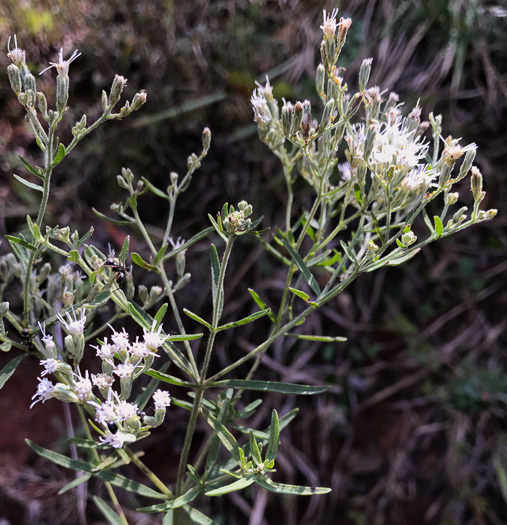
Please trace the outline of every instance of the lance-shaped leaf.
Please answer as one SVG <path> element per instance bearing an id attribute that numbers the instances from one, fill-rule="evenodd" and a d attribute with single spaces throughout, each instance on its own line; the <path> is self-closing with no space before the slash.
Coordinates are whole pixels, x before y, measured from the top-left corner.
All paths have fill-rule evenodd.
<path id="1" fill-rule="evenodd" d="M 212 435 L 210 441 L 210 445 L 207 457 L 206 462 L 205 472 L 209 472 L 215 464 L 219 454 L 220 442 L 218 437 L 216 433 Z M 228 389 L 222 403 L 217 419 L 218 422 L 222 424 L 226 421 L 229 414 L 229 410 L 231 402 L 233 391 L 232 389 Z"/>
<path id="2" fill-rule="evenodd" d="M 279 494 L 308 496 L 329 493 L 332 489 L 325 487 L 316 487 L 292 485 L 276 483 L 266 476 L 257 475 L 255 479 L 255 483 L 268 490 Z"/>
<path id="3" fill-rule="evenodd" d="M 310 296 L 305 292 L 292 287 L 289 287 L 289 290 L 297 296 L 304 300 L 304 301 L 308 302 Z"/>
<path id="4" fill-rule="evenodd" d="M 27 439 L 26 442 L 36 453 L 58 465 L 74 470 L 91 474 L 114 485 L 142 496 L 165 500 L 167 496 L 139 483 L 129 479 L 124 476 L 108 471 L 104 471 L 94 472 L 94 467 L 84 462 L 72 459 L 50 450 L 46 449 Z"/>
<path id="5" fill-rule="evenodd" d="M 154 259 L 153 264 L 156 266 L 163 258 L 166 252 L 169 245 L 168 244 L 164 244 L 160 249 Z"/>
<path id="6" fill-rule="evenodd" d="M 144 373 L 160 381 L 178 386 L 187 387 L 187 388 L 193 386 L 188 382 L 162 372 L 150 369 L 144 372 Z"/>
<path id="7" fill-rule="evenodd" d="M 104 220 L 116 225 L 128 225 L 134 223 L 135 223 L 135 219 L 130 217 L 122 219 L 118 219 L 109 217 L 92 207 L 92 211 L 93 211 L 95 215 Z"/>
<path id="8" fill-rule="evenodd" d="M 168 194 L 157 188 L 147 179 L 145 177 L 141 177 L 141 179 L 147 188 L 152 192 L 159 197 L 164 199 L 169 200 L 169 198 Z"/>
<path id="9" fill-rule="evenodd" d="M 249 288 L 248 290 L 253 299 L 256 303 L 261 309 L 262 310 L 269 310 L 268 316 L 273 323 L 276 319 L 275 316 L 271 310 L 255 291 L 253 289 Z"/>
<path id="10" fill-rule="evenodd" d="M 434 216 L 434 220 L 436 237 L 437 239 L 442 236 L 444 227 L 443 228 L 443 224 L 441 220 L 438 216 Z"/>
<path id="11" fill-rule="evenodd" d="M 188 341 L 198 339 L 202 337 L 204 333 L 197 333 L 195 334 L 181 334 L 170 336 L 165 340 L 167 341 Z"/>
<path id="12" fill-rule="evenodd" d="M 58 147 L 58 151 L 54 159 L 52 166 L 54 167 L 59 164 L 66 154 L 66 149 L 65 147 L 61 142 Z"/>
<path id="13" fill-rule="evenodd" d="M 78 477 L 77 477 L 69 483 L 67 484 L 58 491 L 58 495 L 61 495 L 68 491 L 73 489 L 82 484 L 85 483 L 91 479 L 92 475 L 90 474 L 83 473 Z"/>
<path id="14" fill-rule="evenodd" d="M 168 308 L 168 303 L 164 303 L 159 309 L 156 314 L 155 313 L 154 319 L 156 323 L 154 328 L 156 331 L 159 327 L 166 312 Z"/>
<path id="15" fill-rule="evenodd" d="M 43 186 L 30 182 L 15 174 L 13 174 L 14 178 L 27 187 L 36 191 L 43 193 L 44 189 Z"/>
<path id="16" fill-rule="evenodd" d="M 343 342 L 347 341 L 347 337 L 335 336 L 309 335 L 303 334 L 292 334 L 290 333 L 285 335 L 292 337 L 295 337 L 299 339 L 312 341 L 332 343 Z"/>
<path id="17" fill-rule="evenodd" d="M 316 280 L 306 265 L 303 260 L 293 247 L 285 240 L 282 240 L 283 244 L 300 270 L 305 280 L 318 297 L 321 293 L 320 288 Z"/>
<path id="18" fill-rule="evenodd" d="M 227 242 L 228 240 L 227 236 L 224 234 L 216 220 L 214 219 L 212 215 L 208 214 L 208 216 L 215 230 L 224 241 Z"/>
<path id="19" fill-rule="evenodd" d="M 20 245 L 24 247 L 33 252 L 35 252 L 37 249 L 34 245 L 21 238 L 10 235 L 5 235 L 5 237 L 9 242 L 10 243 L 15 243 Z"/>
<path id="20" fill-rule="evenodd" d="M 219 525 L 219 524 L 196 509 L 191 507 L 187 505 L 183 507 L 184 510 L 188 515 L 193 523 L 197 525 Z"/>
<path id="21" fill-rule="evenodd" d="M 232 483 L 218 488 L 205 493 L 206 496 L 219 496 L 235 491 L 242 490 L 247 487 L 254 483 L 255 478 L 255 474 L 250 474 L 250 475 L 235 481 Z"/>
<path id="22" fill-rule="evenodd" d="M 347 244 L 342 241 L 340 241 L 341 246 L 345 254 L 354 265 L 354 266 L 358 266 L 358 262 L 355 254 L 353 250 L 349 248 Z"/>
<path id="23" fill-rule="evenodd" d="M 22 156 L 18 155 L 18 157 L 29 172 L 38 177 L 44 179 L 43 172 L 43 170 L 39 167 L 34 167 L 29 164 Z"/>
<path id="24" fill-rule="evenodd" d="M 97 496 L 93 496 L 94 502 L 99 509 L 107 520 L 111 525 L 124 525 L 124 523 L 118 516 L 116 512 L 107 505 L 105 501 Z"/>
<path id="25" fill-rule="evenodd" d="M 418 249 L 413 249 L 407 253 L 398 257 L 396 257 L 392 259 L 387 262 L 387 265 L 392 266 L 396 266 L 402 264 L 407 261 L 414 257 L 420 250 L 420 248 L 416 248 Z"/>
<path id="26" fill-rule="evenodd" d="M 126 261 L 128 254 L 130 243 L 130 236 L 126 236 L 123 243 L 119 256 L 119 261 L 124 264 Z"/>
<path id="27" fill-rule="evenodd" d="M 216 298 L 219 291 L 218 289 L 220 269 L 220 264 L 218 254 L 216 247 L 212 243 L 210 250 L 211 275 L 212 279 L 212 295 L 213 303 L 215 303 Z"/>
<path id="28" fill-rule="evenodd" d="M 184 307 L 183 311 L 186 315 L 200 324 L 204 326 L 208 329 L 211 330 L 211 325 L 206 321 L 196 314 L 185 308 Z"/>
<path id="29" fill-rule="evenodd" d="M 268 461 L 275 460 L 278 451 L 279 441 L 279 421 L 277 411 L 273 409 L 272 414 L 268 446 L 266 453 L 266 460 Z"/>
<path id="30" fill-rule="evenodd" d="M 190 489 L 183 495 L 171 500 L 164 503 L 158 504 L 152 506 L 137 508 L 136 510 L 140 512 L 149 513 L 161 512 L 166 511 L 171 509 L 180 508 L 194 500 L 199 494 L 202 490 L 202 487 L 196 486 Z"/>
<path id="31" fill-rule="evenodd" d="M 154 266 L 145 261 L 144 260 L 138 253 L 132 251 L 131 256 L 132 262 L 138 266 L 139 266 L 149 271 L 154 271 L 158 272 L 158 269 Z"/>
<path id="32" fill-rule="evenodd" d="M 8 363 L 4 366 L 0 372 L 0 389 L 2 388 L 12 375 L 21 362 L 25 356 L 23 355 L 19 355 L 13 359 Z"/>
<path id="33" fill-rule="evenodd" d="M 165 261 L 173 257 L 179 253 L 186 250 L 203 238 L 207 237 L 210 233 L 214 231 L 214 227 L 209 227 L 195 235 L 187 241 L 181 246 L 175 249 L 169 253 L 164 256 L 163 260 Z"/>
<path id="34" fill-rule="evenodd" d="M 240 448 L 236 440 L 226 427 L 215 418 L 208 410 L 202 409 L 202 413 L 204 417 L 208 423 L 215 431 L 218 437 L 224 446 L 226 448 L 237 463 L 240 464 L 240 454 L 239 450 Z"/>
<path id="35" fill-rule="evenodd" d="M 270 313 L 272 309 L 266 309 L 254 313 L 247 317 L 240 320 L 225 324 L 217 328 L 217 332 L 220 331 L 229 329 L 244 325 L 252 322 Z"/>
<path id="36" fill-rule="evenodd" d="M 250 451 L 253 461 L 256 466 L 263 464 L 263 462 L 260 450 L 256 440 L 252 431 L 250 431 L 249 434 L 249 439 Z"/>
<path id="37" fill-rule="evenodd" d="M 232 380 L 224 380 L 213 382 L 207 386 L 216 387 L 234 388 L 246 390 L 250 390 L 272 392 L 283 394 L 312 395 L 319 394 L 329 390 L 330 386 L 318 386 L 302 385 L 290 383 L 268 381 L 254 380 L 230 379 Z"/>

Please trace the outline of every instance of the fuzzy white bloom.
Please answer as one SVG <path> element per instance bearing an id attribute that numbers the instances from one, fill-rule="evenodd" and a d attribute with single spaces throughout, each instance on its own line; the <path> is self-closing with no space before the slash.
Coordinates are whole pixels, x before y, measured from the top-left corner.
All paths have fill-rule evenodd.
<path id="1" fill-rule="evenodd" d="M 337 27 L 336 16 L 337 18 L 338 10 L 336 7 L 330 14 L 326 14 L 326 10 L 323 10 L 323 25 L 319 27 L 322 29 L 325 39 L 334 39 Z"/>
<path id="2" fill-rule="evenodd" d="M 103 343 L 100 347 L 92 345 L 93 346 L 91 347 L 96 349 L 96 355 L 102 359 L 102 360 L 111 359 L 113 358 L 116 351 L 114 345 L 109 344 L 107 340 L 107 338 L 105 338 Z"/>
<path id="3" fill-rule="evenodd" d="M 269 107 L 265 98 L 260 94 L 257 88 L 253 93 L 251 98 L 251 102 L 254 113 L 254 121 L 259 123 L 268 124 L 272 119 L 271 113 Z"/>
<path id="4" fill-rule="evenodd" d="M 74 383 L 74 388 L 80 400 L 85 400 L 91 394 L 92 390 L 92 383 L 89 377 L 89 372 L 90 371 L 86 370 L 84 378 L 81 374 L 72 374 L 78 379 Z"/>
<path id="5" fill-rule="evenodd" d="M 174 250 L 176 250 L 183 246 L 185 243 L 185 239 L 183 239 L 180 237 L 179 236 L 175 242 L 172 237 L 169 237 L 168 240 Z"/>
<path id="6" fill-rule="evenodd" d="M 49 62 L 50 66 L 49 66 L 39 73 L 39 75 L 50 69 L 54 67 L 57 69 L 58 76 L 63 77 L 68 76 L 68 72 L 70 64 L 82 54 L 77 52 L 79 51 L 76 49 L 68 60 L 63 60 L 63 48 L 61 48 L 58 57 L 58 62 Z"/>
<path id="7" fill-rule="evenodd" d="M 67 311 L 66 318 L 67 316 L 67 321 L 62 317 L 60 313 L 57 314 L 57 318 L 67 331 L 71 335 L 81 335 L 83 334 L 86 322 L 86 318 L 84 309 L 81 310 L 81 317 L 78 319 L 74 310 L 72 308 L 73 318 Z"/>
<path id="8" fill-rule="evenodd" d="M 59 363 L 61 363 L 56 359 L 50 358 L 45 360 L 41 360 L 40 363 L 46 369 L 41 373 L 41 377 L 45 376 L 45 375 L 54 373 L 58 368 Z"/>
<path id="9" fill-rule="evenodd" d="M 115 422 L 117 420 L 116 409 L 116 405 L 112 400 L 108 400 L 100 404 L 94 401 L 88 401 L 88 405 L 89 404 L 96 408 L 95 420 L 100 423 L 106 426 L 109 423 Z"/>
<path id="10" fill-rule="evenodd" d="M 155 323 L 151 326 L 151 331 L 147 331 L 146 329 L 143 329 L 144 333 L 144 342 L 150 351 L 156 351 L 164 342 L 169 336 L 161 336 L 162 326 L 155 330 Z"/>
<path id="11" fill-rule="evenodd" d="M 137 415 L 138 408 L 137 405 L 123 400 L 119 400 L 117 404 L 115 409 L 117 418 L 116 421 L 124 421 L 128 419 Z"/>
<path id="12" fill-rule="evenodd" d="M 91 375 L 93 385 L 100 389 L 100 390 L 104 390 L 111 387 L 115 380 L 113 377 L 104 373 L 99 373 L 101 374 L 92 374 L 92 377 Z"/>
<path id="13" fill-rule="evenodd" d="M 37 402 L 41 401 L 44 402 L 52 397 L 54 392 L 55 387 L 53 383 L 46 378 L 38 378 L 39 384 L 37 388 L 37 392 L 32 396 L 32 400 L 35 399 L 35 400 L 30 406 L 30 410 Z"/>
<path id="14" fill-rule="evenodd" d="M 130 353 L 137 357 L 143 358 L 147 357 L 151 355 L 156 357 L 160 357 L 156 353 L 151 351 L 146 342 L 142 342 L 137 339 L 135 343 L 132 343 L 130 347 Z"/>
<path id="15" fill-rule="evenodd" d="M 46 349 L 48 352 L 52 352 L 55 348 L 56 346 L 53 340 L 53 338 L 50 334 L 46 334 L 45 329 L 45 324 L 41 324 L 39 321 L 39 327 L 43 336 L 41 339 L 44 344 Z"/>
<path id="16" fill-rule="evenodd" d="M 14 49 L 10 50 L 10 44 L 11 38 L 9 35 L 8 44 L 7 43 L 8 50 L 7 57 L 11 59 L 14 64 L 18 67 L 25 64 L 26 60 L 25 51 L 19 48 L 18 48 L 16 35 L 14 35 Z"/>
<path id="17" fill-rule="evenodd" d="M 117 332 L 113 329 L 111 325 L 109 325 L 113 332 L 111 338 L 115 346 L 117 351 L 121 351 L 122 352 L 127 350 L 129 345 L 129 336 L 123 327 L 122 332 Z"/>
<path id="18" fill-rule="evenodd" d="M 155 405 L 156 410 L 165 408 L 169 407 L 171 403 L 171 399 L 169 391 L 164 391 L 158 388 L 154 393 L 152 398 Z"/>
<path id="19" fill-rule="evenodd" d="M 113 371 L 118 377 L 122 378 L 127 377 L 131 377 L 136 367 L 137 366 L 130 363 L 121 363 L 115 366 L 112 362 L 108 361 L 114 367 Z"/>
<path id="20" fill-rule="evenodd" d="M 99 437 L 101 443 L 106 444 L 118 449 L 123 447 L 124 443 L 128 441 L 128 443 L 132 441 L 131 437 L 134 437 L 130 434 L 125 433 L 123 432 L 119 431 L 115 433 L 111 433 L 109 432 L 104 436 Z"/>

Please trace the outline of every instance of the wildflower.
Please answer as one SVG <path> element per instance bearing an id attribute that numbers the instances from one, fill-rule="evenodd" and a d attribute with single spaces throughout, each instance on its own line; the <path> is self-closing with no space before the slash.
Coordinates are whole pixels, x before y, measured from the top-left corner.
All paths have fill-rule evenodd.
<path id="1" fill-rule="evenodd" d="M 96 349 L 96 356 L 100 357 L 102 360 L 106 360 L 111 359 L 114 357 L 116 350 L 114 346 L 108 343 L 107 338 L 105 338 L 103 343 L 100 347 L 92 345 L 92 347 Z"/>
<path id="2" fill-rule="evenodd" d="M 41 373 L 41 377 L 45 376 L 45 375 L 53 373 L 57 370 L 58 370 L 58 366 L 60 362 L 57 359 L 51 358 L 45 360 L 41 360 L 40 363 L 46 369 Z"/>
<path id="3" fill-rule="evenodd" d="M 99 438 L 102 443 L 106 444 L 118 449 L 123 447 L 126 442 L 131 442 L 135 441 L 135 437 L 131 434 L 120 431 L 115 433 L 107 432 L 106 435 Z"/>
<path id="4" fill-rule="evenodd" d="M 172 237 L 169 237 L 168 240 L 174 250 L 176 250 L 182 247 L 185 243 L 185 239 L 183 239 L 180 237 L 179 236 L 175 242 Z"/>
<path id="5" fill-rule="evenodd" d="M 11 52 L 10 47 L 11 38 L 9 35 L 8 44 L 8 50 L 7 57 L 11 59 L 14 64 L 18 67 L 20 67 L 25 64 L 26 60 L 26 55 L 24 50 L 18 48 L 16 35 L 14 35 L 14 48 Z"/>
<path id="6" fill-rule="evenodd" d="M 127 350 L 129 345 L 129 336 L 123 327 L 122 332 L 117 332 L 113 329 L 111 325 L 108 326 L 113 330 L 113 334 L 111 338 L 115 346 L 117 351 L 123 352 Z"/>
<path id="7" fill-rule="evenodd" d="M 93 406 L 96 410 L 95 416 L 95 420 L 105 426 L 110 423 L 117 421 L 116 408 L 115 402 L 109 399 L 102 403 L 98 403 L 94 401 L 88 401 L 88 404 Z"/>
<path id="8" fill-rule="evenodd" d="M 323 25 L 320 26 L 324 34 L 324 39 L 334 39 L 337 27 L 336 18 L 338 13 L 338 9 L 334 8 L 331 14 L 327 14 L 325 9 L 323 12 Z"/>
<path id="9" fill-rule="evenodd" d="M 260 123 L 264 124 L 268 124 L 272 119 L 271 113 L 265 97 L 263 97 L 258 88 L 253 93 L 251 98 L 251 102 L 254 113 L 254 121 Z"/>
<path id="10" fill-rule="evenodd" d="M 77 52 L 79 51 L 76 49 L 68 60 L 63 60 L 63 48 L 61 48 L 58 57 L 59 61 L 55 63 L 53 62 L 49 62 L 50 66 L 49 66 L 39 73 L 39 75 L 54 67 L 57 68 L 58 76 L 67 78 L 70 64 L 72 62 L 82 54 Z"/>
<path id="11" fill-rule="evenodd" d="M 52 397 L 55 389 L 53 383 L 46 378 L 38 378 L 39 384 L 37 388 L 37 392 L 32 396 L 32 400 L 35 399 L 35 400 L 30 406 L 30 410 L 37 402 L 41 401 L 44 402 Z"/>
<path id="12" fill-rule="evenodd" d="M 72 307 L 74 318 L 71 317 L 70 313 L 66 312 L 67 320 L 66 322 L 60 313 L 57 314 L 57 318 L 67 331 L 71 335 L 83 335 L 84 329 L 86 322 L 85 311 L 81 309 L 81 315 L 80 319 L 78 319 L 75 312 Z"/>
<path id="13" fill-rule="evenodd" d="M 41 339 L 45 347 L 46 352 L 46 356 L 56 356 L 56 345 L 53 340 L 53 338 L 50 334 L 46 334 L 45 328 L 45 324 L 41 324 L 39 321 L 39 327 L 43 335 Z"/>
<path id="14" fill-rule="evenodd" d="M 84 400 L 88 398 L 92 391 L 92 383 L 89 377 L 89 372 L 90 371 L 86 370 L 84 378 L 81 374 L 72 374 L 79 379 L 74 382 L 74 387 L 78 396 L 79 400 Z"/>
<path id="15" fill-rule="evenodd" d="M 112 376 L 102 373 L 98 374 L 92 374 L 92 377 L 91 375 L 93 385 L 100 389 L 101 390 L 105 390 L 111 387 L 114 382 L 114 378 Z"/>
<path id="16" fill-rule="evenodd" d="M 123 400 L 119 400 L 116 406 L 116 421 L 124 421 L 128 419 L 137 415 L 138 408 L 137 405 Z"/>
<path id="17" fill-rule="evenodd" d="M 135 370 L 136 366 L 130 363 L 122 363 L 115 366 L 113 364 L 113 371 L 118 377 L 123 378 L 131 377 L 134 370 Z"/>
<path id="18" fill-rule="evenodd" d="M 153 400 L 155 405 L 155 410 L 164 409 L 170 406 L 171 402 L 171 400 L 170 395 L 168 391 L 164 391 L 160 389 L 158 389 L 154 392 L 153 396 Z"/>
<path id="19" fill-rule="evenodd" d="M 151 327 L 151 331 L 147 331 L 146 329 L 143 329 L 144 333 L 144 342 L 150 351 L 155 352 L 164 342 L 169 336 L 161 336 L 162 326 L 155 330 L 155 321 Z"/>
<path id="20" fill-rule="evenodd" d="M 155 352 L 150 351 L 146 342 L 140 342 L 137 338 L 135 343 L 132 343 L 130 347 L 130 353 L 134 356 L 141 358 L 151 356 L 149 355 L 158 357 Z"/>

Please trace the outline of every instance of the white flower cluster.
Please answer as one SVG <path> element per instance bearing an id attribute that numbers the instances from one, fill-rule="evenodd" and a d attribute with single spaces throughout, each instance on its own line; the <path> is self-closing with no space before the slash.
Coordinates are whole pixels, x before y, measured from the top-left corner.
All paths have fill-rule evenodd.
<path id="1" fill-rule="evenodd" d="M 128 401 L 132 386 L 132 381 L 152 364 L 158 349 L 164 342 L 167 336 L 162 335 L 162 328 L 145 330 L 141 341 L 138 336 L 134 342 L 129 342 L 129 334 L 123 329 L 119 333 L 112 328 L 111 343 L 106 339 L 98 346 L 94 346 L 97 355 L 102 361 L 102 373 L 92 374 L 87 370 L 82 374 L 74 358 L 74 368 L 62 359 L 51 335 L 46 334 L 45 327 L 41 326 L 42 340 L 49 357 L 40 361 L 43 368 L 37 390 L 33 397 L 31 408 L 38 402 L 54 398 L 64 401 L 82 404 L 104 428 L 100 441 L 115 448 L 120 448 L 126 443 L 134 442 L 141 434 L 152 428 L 160 425 L 164 420 L 166 408 L 170 406 L 171 400 L 169 392 L 158 389 L 153 396 L 155 413 L 151 416 L 140 414 L 137 405 Z M 75 357 L 68 349 L 75 343 L 74 339 L 82 338 L 86 322 L 85 314 L 83 310 L 80 316 L 67 314 L 65 319 L 62 315 L 57 316 L 62 325 L 68 333 L 65 342 L 69 357 Z M 120 393 L 114 391 L 112 387 L 116 376 L 120 379 Z M 59 381 L 55 384 L 45 376 L 55 375 Z M 100 396 L 94 392 L 94 387 L 100 391 Z"/>

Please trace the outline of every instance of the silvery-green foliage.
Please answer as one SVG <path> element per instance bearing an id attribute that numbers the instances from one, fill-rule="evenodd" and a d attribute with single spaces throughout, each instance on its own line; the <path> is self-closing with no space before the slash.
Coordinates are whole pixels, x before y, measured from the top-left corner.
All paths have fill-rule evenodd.
<path id="1" fill-rule="evenodd" d="M 41 197 L 37 218 L 27 217 L 27 234 L 6 235 L 12 252 L 0 258 L 0 350 L 21 352 L 0 373 L 1 388 L 27 354 L 37 355 L 42 368 L 32 405 L 56 399 L 77 408 L 87 437 L 71 441 L 86 453 L 76 460 L 29 443 L 38 454 L 58 464 L 103 479 L 115 503 L 113 511 L 103 499 L 93 498 L 98 508 L 114 523 L 128 524 L 113 492 L 119 486 L 152 502 L 138 511 L 164 513 L 169 522 L 180 520 L 179 508 L 194 523 L 214 523 L 190 504 L 199 496 L 216 497 L 254 484 L 278 494 L 311 495 L 327 493 L 330 488 L 287 485 L 274 480 L 280 432 L 297 415 L 295 410 L 280 417 L 275 409 L 265 429 L 250 428 L 248 421 L 255 413 L 261 398 L 243 407 L 241 398 L 243 390 L 314 396 L 328 387 L 255 380 L 255 374 L 262 357 L 276 340 L 289 336 L 330 343 L 344 342 L 345 338 L 304 333 L 303 320 L 345 289 L 359 274 L 408 261 L 427 243 L 493 217 L 497 211 L 478 209 L 485 195 L 481 173 L 473 164 L 476 147 L 442 135 L 442 117 L 429 115 L 429 122 L 422 121 L 419 104 L 406 113 L 395 92 L 386 96 L 378 86 L 368 87 L 372 59 L 363 60 L 358 79 L 359 92 L 351 93 L 337 64 L 352 21 L 324 11 L 321 63 L 317 68 L 315 85 L 322 107 L 318 110 L 309 100 L 277 102 L 268 79 L 254 91 L 251 99 L 260 138 L 281 161 L 287 188 L 285 223 L 271 238 L 258 228 L 262 220 L 245 200 L 234 206 L 226 203 L 216 216 L 209 216 L 212 226 L 186 240 L 171 237 L 178 197 L 186 191 L 211 146 L 211 131 L 203 130 L 201 152 L 189 154 L 186 173 L 170 172 L 165 189 L 123 167 L 117 178 L 120 200 L 110 205 L 114 216 L 93 210 L 99 218 L 129 227 L 146 242 L 147 253 L 130 252 L 129 236 L 118 253 L 104 253 L 92 243 L 93 228 L 83 233 L 45 222 L 52 172 L 83 138 L 107 120 L 124 118 L 147 102 L 143 89 L 114 113 L 128 81 L 116 74 L 109 92 L 102 91 L 103 114 L 90 125 L 86 115 L 70 126 L 73 138 L 66 146 L 57 136 L 69 103 L 69 65 L 81 55 L 76 51 L 65 61 L 62 50 L 46 70 L 57 69 L 55 108 L 50 108 L 27 65 L 25 52 L 16 45 L 9 53 L 8 79 L 26 113 L 27 121 L 43 156 L 41 167 L 21 161 L 38 183 L 15 175 L 16 179 Z M 244 235 L 254 235 L 269 253 L 287 267 L 287 277 L 279 303 L 272 307 L 252 288 L 253 314 L 224 323 L 225 279 L 234 245 Z M 171 401 L 190 413 L 176 478 L 166 486 L 130 448 L 170 418 Z M 223 248 L 210 244 L 210 271 L 211 319 L 178 306 L 177 295 L 192 278 L 186 270 L 187 251 L 215 231 Z M 252 323 L 263 317 L 269 319 L 271 325 L 262 343 L 211 376 L 209 370 L 218 333 Z M 164 235 L 153 235 L 145 225 L 138 204 L 147 190 L 164 201 L 167 211 Z M 199 417 L 211 427 L 202 455 L 192 459 L 191 446 Z M 294 209 L 293 186 L 299 176 L 308 184 L 313 198 L 308 208 Z M 456 206 L 460 195 L 451 188 L 470 174 L 474 210 Z M 155 489 L 119 474 L 117 468 L 131 461 Z M 21 282 L 22 312 L 13 311 L 5 298 Z M 159 383 L 175 385 L 191 394 L 187 399 L 174 399 Z M 93 374 L 83 366 L 85 353 L 93 354 L 101 371 Z M 426 225 L 427 236 L 418 239 L 411 226 L 420 215 Z M 167 334 L 162 327 L 169 317 L 179 332 Z M 148 288 L 142 277 L 149 273 L 160 281 Z M 48 252 L 62 259 L 57 268 L 45 259 Z M 247 363 L 251 370 L 241 378 L 232 374 Z M 192 333 L 187 333 L 182 320 L 183 313 L 192 323 Z M 149 385 L 141 390 L 138 379 L 149 375 Z M 432 219 L 424 208 L 434 202 Z M 137 325 L 144 335 L 132 336 Z M 123 329 L 112 327 L 123 319 Z"/>

